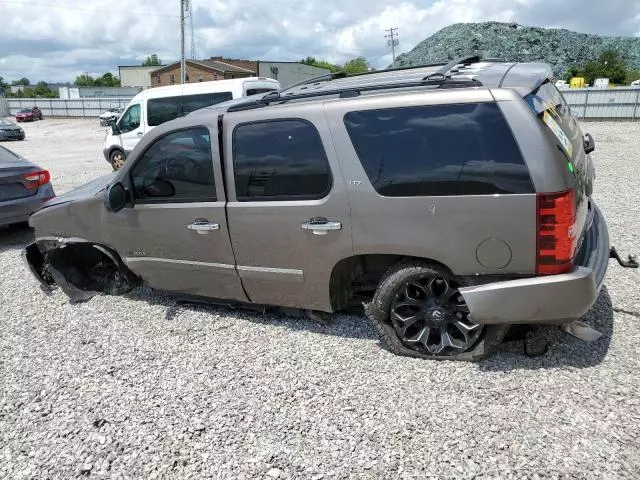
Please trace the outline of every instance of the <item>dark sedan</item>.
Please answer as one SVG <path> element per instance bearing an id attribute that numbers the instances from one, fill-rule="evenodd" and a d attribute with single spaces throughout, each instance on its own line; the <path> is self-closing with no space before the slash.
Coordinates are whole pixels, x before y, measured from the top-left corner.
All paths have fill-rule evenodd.
<path id="1" fill-rule="evenodd" d="M 0 118 L 0 141 L 5 140 L 24 140 L 25 134 L 24 130 L 20 127 L 7 119 Z"/>
<path id="2" fill-rule="evenodd" d="M 19 122 L 25 121 L 29 121 L 42 120 L 43 118 L 41 110 L 36 107 L 31 108 L 25 108 L 20 110 L 16 115 L 16 120 Z"/>
<path id="3" fill-rule="evenodd" d="M 26 222 L 31 214 L 40 209 L 43 203 L 55 196 L 53 188 L 50 182 L 50 176 L 49 172 L 23 158 L 4 147 L 0 146 L 0 226 L 8 225 Z"/>

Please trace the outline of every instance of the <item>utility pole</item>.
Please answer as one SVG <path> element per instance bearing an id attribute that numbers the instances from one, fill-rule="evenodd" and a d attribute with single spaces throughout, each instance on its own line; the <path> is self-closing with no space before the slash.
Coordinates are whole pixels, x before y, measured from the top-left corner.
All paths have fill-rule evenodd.
<path id="1" fill-rule="evenodd" d="M 193 2 L 189 0 L 188 7 L 188 12 L 190 23 L 190 37 L 191 42 L 190 49 L 190 59 L 196 60 L 196 45 L 195 34 L 194 23 L 193 6 Z"/>
<path id="2" fill-rule="evenodd" d="M 185 49 L 185 9 L 187 0 L 180 0 L 181 16 L 181 69 L 181 83 L 184 84 L 186 83 L 186 72 Z"/>
<path id="3" fill-rule="evenodd" d="M 397 26 L 384 31 L 389 33 L 385 35 L 385 38 L 388 38 L 387 45 L 392 48 L 392 53 L 393 63 L 395 63 L 396 53 L 395 55 L 396 47 L 399 45 L 398 34 L 397 32 L 398 30 Z"/>

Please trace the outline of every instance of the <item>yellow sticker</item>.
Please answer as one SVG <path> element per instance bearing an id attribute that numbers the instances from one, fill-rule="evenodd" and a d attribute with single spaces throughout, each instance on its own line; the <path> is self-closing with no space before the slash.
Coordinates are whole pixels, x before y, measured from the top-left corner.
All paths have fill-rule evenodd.
<path id="1" fill-rule="evenodd" d="M 570 158 L 572 157 L 572 143 L 553 117 L 549 113 L 548 111 L 545 111 L 543 115 L 543 120 L 555 135 L 558 139 L 567 153 Z"/>

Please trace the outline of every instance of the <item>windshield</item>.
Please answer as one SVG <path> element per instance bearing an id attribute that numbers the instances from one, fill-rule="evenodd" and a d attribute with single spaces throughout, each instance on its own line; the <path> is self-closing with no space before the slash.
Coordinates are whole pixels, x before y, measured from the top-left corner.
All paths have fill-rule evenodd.
<path id="1" fill-rule="evenodd" d="M 0 119 L 0 125 L 9 126 L 13 126 L 16 125 L 12 122 L 6 119 Z"/>
<path id="2" fill-rule="evenodd" d="M 31 113 L 31 109 L 22 109 L 18 112 L 21 113 Z"/>

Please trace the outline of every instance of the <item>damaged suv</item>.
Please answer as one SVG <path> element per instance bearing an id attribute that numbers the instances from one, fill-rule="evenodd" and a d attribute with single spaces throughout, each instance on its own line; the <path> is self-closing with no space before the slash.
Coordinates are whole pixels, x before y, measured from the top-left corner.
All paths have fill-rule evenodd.
<path id="1" fill-rule="evenodd" d="M 334 312 L 363 302 L 385 345 L 395 353 L 425 358 L 478 359 L 490 353 L 513 324 L 566 324 L 583 316 L 595 302 L 604 279 L 611 250 L 605 219 L 591 198 L 594 171 L 589 154 L 594 148 L 593 139 L 583 134 L 553 82 L 552 70 L 545 64 L 496 62 L 470 57 L 439 65 L 385 71 L 355 76 L 328 75 L 255 100 L 241 99 L 210 107 L 159 126 L 140 141 L 121 170 L 57 198 L 30 219 L 37 238 L 24 252 L 32 271 L 47 289 L 56 284 L 77 301 L 97 292 L 122 293 L 139 283 L 178 295 Z"/>

